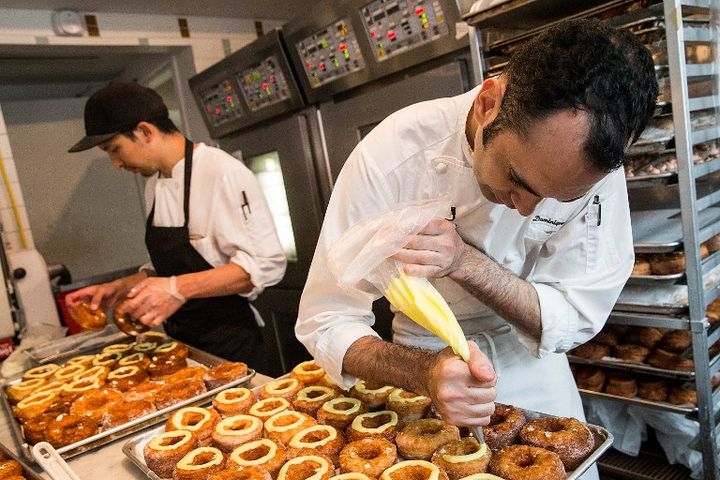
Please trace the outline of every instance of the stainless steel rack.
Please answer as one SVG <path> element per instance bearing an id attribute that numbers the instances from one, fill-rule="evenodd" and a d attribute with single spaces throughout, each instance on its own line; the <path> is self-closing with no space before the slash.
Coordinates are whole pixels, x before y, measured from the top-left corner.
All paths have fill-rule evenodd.
<path id="1" fill-rule="evenodd" d="M 637 253 L 660 253 L 684 249 L 686 257 L 686 272 L 669 282 L 687 284 L 688 304 L 668 309 L 654 304 L 631 311 L 613 311 L 607 323 L 637 326 L 689 330 L 692 337 L 692 349 L 685 354 L 694 360 L 695 372 L 671 372 L 646 366 L 607 361 L 592 362 L 574 359 L 575 363 L 601 365 L 607 368 L 631 370 L 646 375 L 676 378 L 695 385 L 697 393 L 697 408 L 580 390 L 584 398 L 602 398 L 648 408 L 684 414 L 699 425 L 699 435 L 693 445 L 703 453 L 703 479 L 720 480 L 720 462 L 718 440 L 720 436 L 720 387 L 712 392 L 711 377 L 720 370 L 720 356 L 709 359 L 709 348 L 720 340 L 720 327 L 711 327 L 704 310 L 720 293 L 718 284 L 705 286 L 704 276 L 720 264 L 720 251 L 701 259 L 700 245 L 720 232 L 720 157 L 696 165 L 693 161 L 694 146 L 720 140 L 720 123 L 717 111 L 720 107 L 718 47 L 720 2 L 716 0 L 646 0 L 626 1 L 558 2 L 554 0 L 509 0 L 489 9 L 468 12 L 463 17 L 474 30 L 473 60 L 486 72 L 499 73 L 507 60 L 506 54 L 516 45 L 554 23 L 568 18 L 595 17 L 606 19 L 617 26 L 636 30 L 643 18 L 654 20 L 653 28 L 663 29 L 667 54 L 656 68 L 656 75 L 670 78 L 670 98 L 657 103 L 656 115 L 667 115 L 670 110 L 674 126 L 672 138 L 657 145 L 645 145 L 637 153 L 659 155 L 674 147 L 678 170 L 667 174 L 633 178 L 629 183 L 631 196 L 642 196 L 644 191 L 655 191 L 662 202 L 652 211 L 646 208 L 633 210 L 633 231 Z M 700 44 L 709 45 L 713 56 L 708 63 L 695 63 L 685 53 Z M 691 114 L 715 108 L 714 121 L 704 126 L 692 125 Z M 699 96 L 693 89 L 698 87 L 699 81 L 712 87 Z M 633 279 L 647 285 L 663 279 Z"/>

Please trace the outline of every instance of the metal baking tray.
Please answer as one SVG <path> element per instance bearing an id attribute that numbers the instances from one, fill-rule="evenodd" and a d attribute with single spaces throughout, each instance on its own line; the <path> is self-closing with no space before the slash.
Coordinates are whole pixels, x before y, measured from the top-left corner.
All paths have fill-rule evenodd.
<path id="1" fill-rule="evenodd" d="M 9 459 L 15 460 L 19 462 L 23 469 L 23 476 L 28 480 L 45 480 L 41 475 L 37 473 L 28 465 L 24 462 L 13 452 L 6 446 L 0 442 L 0 451 Z"/>
<path id="2" fill-rule="evenodd" d="M 144 447 L 152 438 L 164 431 L 164 425 L 143 433 L 127 441 L 123 447 L 123 452 L 150 480 L 167 480 L 160 477 L 147 467 L 144 458 Z M 599 426 L 585 423 L 594 435 L 594 447 L 593 451 L 587 459 L 567 476 L 567 480 L 576 480 L 599 459 L 602 454 L 609 449 L 613 442 L 613 435 L 607 430 Z M 524 413 L 528 421 L 553 416 L 543 413 L 529 410 L 521 409 Z M 253 391 L 257 391 L 260 387 L 256 387 Z"/>
<path id="3" fill-rule="evenodd" d="M 54 340 L 32 347 L 25 351 L 26 354 L 30 359 L 39 364 L 55 362 L 64 359 L 84 354 L 96 349 L 100 346 L 105 346 L 125 340 L 129 338 L 126 334 L 118 330 L 114 324 L 106 326 L 103 330 L 97 331 L 86 331 L 77 334 Z"/>
<path id="4" fill-rule="evenodd" d="M 644 313 L 666 315 L 681 315 L 688 312 L 688 304 L 666 304 L 648 305 L 617 303 L 613 306 L 613 310 L 634 313 Z"/>
<path id="5" fill-rule="evenodd" d="M 680 273 L 665 275 L 631 275 L 626 283 L 629 285 L 646 285 L 651 286 L 656 285 L 673 284 L 685 278 L 685 273 Z"/>
<path id="6" fill-rule="evenodd" d="M 682 414 L 685 415 L 689 415 L 698 412 L 696 407 L 677 405 L 667 402 L 662 402 L 652 401 L 636 397 L 631 398 L 618 396 L 602 392 L 598 392 L 582 389 L 578 389 L 581 396 L 607 399 L 628 404 L 632 404 L 648 408 Z"/>
<path id="7" fill-rule="evenodd" d="M 568 359 L 572 363 L 577 364 L 608 367 L 618 370 L 629 371 L 638 373 L 642 373 L 682 380 L 693 380 L 695 377 L 695 371 L 684 371 L 664 369 L 657 368 L 646 364 L 633 363 L 625 362 L 619 359 L 615 359 L 612 357 L 604 357 L 600 360 L 592 360 L 579 357 L 570 354 L 566 354 Z"/>
<path id="8" fill-rule="evenodd" d="M 248 367 L 248 375 L 189 399 L 156 411 L 148 415 L 89 437 L 82 440 L 57 449 L 58 453 L 64 458 L 70 458 L 85 452 L 99 447 L 148 427 L 166 420 L 170 413 L 180 408 L 204 404 L 216 394 L 225 389 L 240 386 L 246 386 L 255 375 L 256 371 Z M 2 405 L 10 419 L 10 423 L 17 441 L 24 456 L 29 460 L 34 462 L 31 451 L 32 446 L 27 443 L 22 435 L 20 424 L 12 413 L 11 406 L 4 388 L 0 388 L 0 397 Z M 188 366 L 195 366 L 200 365 L 211 367 L 226 362 L 226 360 L 188 345 Z M 5 382 L 2 386 L 16 384 L 22 379 L 18 378 Z"/>
<path id="9" fill-rule="evenodd" d="M 680 209 L 657 209 L 655 210 L 637 210 L 631 211 L 631 220 L 634 243 L 634 249 L 636 253 L 664 253 L 674 251 L 681 247 L 683 235 L 680 213 Z M 699 212 L 698 217 L 699 228 L 703 228 L 715 222 L 720 220 L 720 207 L 710 207 Z"/>

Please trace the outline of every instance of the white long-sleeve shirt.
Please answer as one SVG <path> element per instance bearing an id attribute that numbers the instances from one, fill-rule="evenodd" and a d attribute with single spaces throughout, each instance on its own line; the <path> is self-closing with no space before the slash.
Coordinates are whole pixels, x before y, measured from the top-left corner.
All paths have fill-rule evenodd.
<path id="1" fill-rule="evenodd" d="M 250 276 L 254 289 L 241 295 L 253 300 L 267 287 L 278 283 L 284 275 L 287 261 L 276 231 L 272 216 L 258 181 L 250 170 L 240 161 L 221 150 L 201 143 L 194 149 L 189 208 L 189 232 L 191 245 L 213 268 L 233 262 L 242 267 Z M 147 181 L 145 188 L 146 211 L 150 212 L 154 200 L 155 206 L 153 225 L 160 227 L 178 227 L 184 224 L 183 200 L 185 159 L 181 159 L 173 168 L 171 177 L 154 176 Z M 140 268 L 153 270 L 151 262 Z"/>
<path id="2" fill-rule="evenodd" d="M 541 310 L 542 334 L 540 342 L 514 331 L 533 357 L 564 352 L 594 336 L 602 327 L 632 269 L 634 259 L 627 192 L 622 169 L 609 174 L 581 199 L 565 203 L 543 198 L 531 215 L 524 217 L 508 207 L 490 202 L 482 195 L 472 170 L 472 156 L 465 132 L 465 122 L 478 88 L 463 95 L 416 104 L 393 114 L 376 127 L 351 153 L 334 188 L 301 302 L 295 331 L 297 336 L 334 381 L 352 385 L 356 379 L 342 375 L 342 361 L 349 346 L 362 336 L 376 335 L 371 328 L 374 320 L 370 304 L 382 294 L 368 283 L 362 290 L 341 289 L 328 267 L 328 251 L 344 232 L 364 219 L 395 209 L 402 203 L 431 197 L 422 187 L 422 171 L 435 175 L 439 188 L 453 193 L 457 230 L 465 242 L 483 251 L 506 269 L 531 283 L 537 292 Z M 498 326 L 499 316 L 448 277 L 431 281 L 447 301 L 467 336 Z M 398 311 L 393 322 L 394 340 L 399 343 L 426 346 L 438 339 Z"/>

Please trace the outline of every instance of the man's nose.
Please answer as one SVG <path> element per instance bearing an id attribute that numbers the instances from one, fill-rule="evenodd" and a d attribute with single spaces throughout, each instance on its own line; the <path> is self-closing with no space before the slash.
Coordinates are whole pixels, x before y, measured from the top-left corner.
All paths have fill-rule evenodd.
<path id="1" fill-rule="evenodd" d="M 519 214 L 523 216 L 527 216 L 531 214 L 534 210 L 538 203 L 539 203 L 540 199 L 535 197 L 530 197 L 527 195 L 512 194 L 512 198 L 513 202 Z"/>

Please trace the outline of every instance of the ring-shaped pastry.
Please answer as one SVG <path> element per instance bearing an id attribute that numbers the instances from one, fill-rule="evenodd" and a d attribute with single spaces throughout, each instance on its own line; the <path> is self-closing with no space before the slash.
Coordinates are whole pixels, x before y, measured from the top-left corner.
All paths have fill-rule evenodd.
<path id="1" fill-rule="evenodd" d="M 412 421 L 402 428 L 395 438 L 395 442 L 402 457 L 406 459 L 411 459 L 430 460 L 436 450 L 447 443 L 460 440 L 460 433 L 458 427 L 449 424 L 440 419 L 426 418 Z"/>
<path id="2" fill-rule="evenodd" d="M 316 383 L 324 377 L 327 372 L 313 360 L 302 362 L 295 366 L 290 373 L 290 376 L 297 379 L 305 385 L 311 385 Z"/>
<path id="3" fill-rule="evenodd" d="M 194 433 L 187 430 L 176 430 L 163 432 L 152 438 L 144 448 L 143 452 L 146 466 L 161 478 L 171 478 L 175 465 L 186 455 L 191 451 L 198 447 L 198 440 Z"/>
<path id="4" fill-rule="evenodd" d="M 303 384 L 294 378 L 281 378 L 264 385 L 259 392 L 259 397 L 262 399 L 273 397 L 277 397 L 284 398 L 289 401 L 292 401 L 298 392 L 303 388 Z"/>
<path id="5" fill-rule="evenodd" d="M 524 445 L 511 445 L 493 454 L 490 464 L 490 472 L 506 480 L 562 480 L 566 479 L 566 473 L 562 462 L 557 454 L 542 448 Z"/>
<path id="6" fill-rule="evenodd" d="M 385 410 L 384 411 L 370 412 L 358 415 L 346 429 L 347 437 L 349 441 L 353 441 L 370 437 L 381 437 L 393 442 L 397 432 L 398 420 L 398 416 L 395 411 Z"/>
<path id="7" fill-rule="evenodd" d="M 271 397 L 266 399 L 260 400 L 253 404 L 248 411 L 248 414 L 255 416 L 264 421 L 276 414 L 292 408 L 289 401 L 283 398 L 277 397 Z"/>
<path id="8" fill-rule="evenodd" d="M 296 457 L 289 460 L 283 465 L 278 474 L 277 480 L 328 480 L 334 473 L 334 469 L 331 460 L 320 455 L 315 455 L 309 454 Z"/>
<path id="9" fill-rule="evenodd" d="M 207 478 L 214 474 L 223 470 L 225 465 L 225 459 L 222 452 L 218 449 L 213 447 L 200 447 L 191 451 L 178 461 L 173 472 L 173 480 L 194 480 L 200 478 Z"/>
<path id="10" fill-rule="evenodd" d="M 315 419 L 305 414 L 291 410 L 286 410 L 272 416 L 265 421 L 264 426 L 265 436 L 271 439 L 287 445 L 291 438 L 300 431 L 317 423 Z"/>
<path id="11" fill-rule="evenodd" d="M 257 467 L 261 466 L 268 470 L 274 479 L 287 458 L 287 450 L 285 446 L 272 440 L 266 438 L 262 438 L 242 445 L 233 450 L 230 456 L 230 460 L 240 467 L 243 468 L 256 466 Z"/>
<path id="12" fill-rule="evenodd" d="M 356 472 L 362 473 L 374 479 L 379 478 L 382 472 L 394 464 L 397 458 L 397 447 L 391 442 L 383 438 L 376 437 L 372 438 L 366 438 L 349 443 L 344 447 L 339 456 L 339 464 L 341 471 L 345 473 Z"/>
<path id="13" fill-rule="evenodd" d="M 225 452 L 230 452 L 237 447 L 245 443 L 259 439 L 263 433 L 263 422 L 256 417 L 243 414 L 228 417 L 218 422 L 212 431 L 212 440 L 214 445 Z"/>
<path id="14" fill-rule="evenodd" d="M 431 462 L 420 460 L 407 460 L 398 463 L 385 470 L 381 475 L 380 480 L 401 480 L 411 478 L 414 480 L 447 480 L 447 475 Z"/>
<path id="15" fill-rule="evenodd" d="M 333 388 L 317 385 L 311 385 L 300 390 L 292 402 L 293 406 L 296 410 L 309 415 L 315 416 L 319 408 L 326 402 L 337 396 L 336 392 Z"/>
<path id="16" fill-rule="evenodd" d="M 358 415 L 365 413 L 366 409 L 359 399 L 348 397 L 337 397 L 324 403 L 316 412 L 316 416 L 319 423 L 330 425 L 340 430 L 344 430 Z"/>
<path id="17" fill-rule="evenodd" d="M 243 387 L 223 390 L 214 397 L 212 402 L 215 408 L 221 415 L 226 416 L 247 413 L 250 408 L 255 402 L 255 397 L 252 391 Z"/>
<path id="18" fill-rule="evenodd" d="M 467 437 L 462 439 L 448 443 L 438 448 L 432 456 L 432 462 L 447 474 L 450 480 L 457 480 L 478 473 L 486 472 L 492 455 L 488 446 L 484 443 L 480 443 L 473 437 Z"/>

